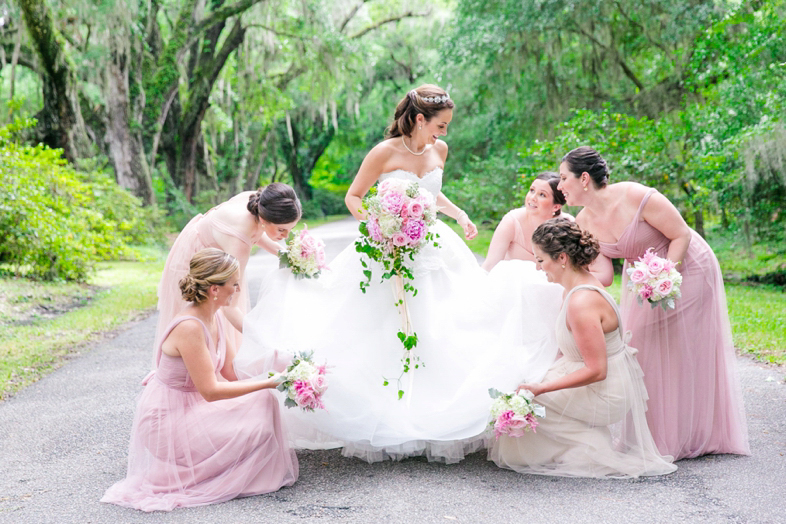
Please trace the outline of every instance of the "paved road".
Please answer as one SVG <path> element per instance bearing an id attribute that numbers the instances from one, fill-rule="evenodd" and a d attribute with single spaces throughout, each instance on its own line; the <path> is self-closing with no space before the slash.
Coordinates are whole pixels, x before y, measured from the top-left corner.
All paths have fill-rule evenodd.
<path id="1" fill-rule="evenodd" d="M 743 357 L 738 360 L 747 409 L 753 457 L 711 456 L 678 462 L 679 470 L 670 476 L 635 480 L 596 480 L 525 476 L 497 468 L 479 452 L 457 465 L 442 465 L 418 459 L 372 464 L 342 457 L 338 451 L 299 451 L 301 475 L 295 486 L 274 493 L 203 507 L 148 514 L 97 502 L 106 488 L 125 474 L 127 445 L 139 382 L 147 371 L 156 321 L 155 315 L 131 325 L 112 339 L 96 344 L 55 372 L 0 405 L 0 523 L 239 523 L 243 522 L 436 523 L 462 522 L 591 523 L 786 523 L 786 386 L 783 382 L 786 371 L 760 366 Z M 352 239 L 354 226 L 350 221 L 320 227 L 317 233 L 329 243 L 330 258 Z M 252 258 L 250 273 L 275 263 L 273 257 L 261 252 Z"/>

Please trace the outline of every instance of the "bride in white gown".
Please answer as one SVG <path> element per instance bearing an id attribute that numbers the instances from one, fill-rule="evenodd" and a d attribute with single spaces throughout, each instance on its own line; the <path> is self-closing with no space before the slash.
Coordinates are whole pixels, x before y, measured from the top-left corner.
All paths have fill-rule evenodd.
<path id="1" fill-rule="evenodd" d="M 410 264 L 418 294 L 406 298 L 418 340 L 415 352 L 423 365 L 406 373 L 400 381 L 405 397 L 399 401 L 396 377 L 400 376 L 403 347 L 397 336 L 401 324 L 391 281 L 379 282 L 380 268 L 372 264 L 372 285 L 362 294 L 359 283 L 364 279 L 359 255 L 352 244 L 329 263 L 330 269 L 317 280 L 296 280 L 288 270 L 275 270 L 265 277 L 256 307 L 245 317 L 243 343 L 234 362 L 239 377 L 252 377 L 283 366 L 294 351 L 313 350 L 316 362 L 329 364 L 329 388 L 323 397 L 326 410 L 308 414 L 292 408 L 282 412 L 295 447 L 311 449 L 342 447 L 344 456 L 355 456 L 371 462 L 417 455 L 452 463 L 483 447 L 489 416 L 489 386 L 511 391 L 525 376 L 527 381 L 540 381 L 557 355 L 554 327 L 561 300 L 562 289 L 534 271 L 517 274 L 515 281 L 497 282 L 481 268 L 463 240 L 439 220 L 431 230 L 439 235 L 439 248 L 427 244 Z M 439 86 L 425 85 L 409 92 L 398 106 L 387 139 L 371 149 L 346 196 L 347 207 L 358 220 L 364 220 L 360 201 L 373 184 L 392 177 L 416 182 L 437 197 L 439 210 L 460 223 L 468 239 L 478 232 L 468 216 L 441 193 L 442 177 L 448 146 L 439 137 L 447 134 L 454 104 Z"/>

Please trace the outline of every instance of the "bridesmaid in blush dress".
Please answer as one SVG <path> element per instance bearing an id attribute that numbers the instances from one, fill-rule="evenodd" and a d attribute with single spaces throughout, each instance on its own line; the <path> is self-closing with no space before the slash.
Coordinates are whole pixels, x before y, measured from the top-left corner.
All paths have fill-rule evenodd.
<path id="1" fill-rule="evenodd" d="M 552 172 L 539 173 L 533 181 L 525 198 L 525 206 L 509 211 L 503 218 L 495 230 L 486 257 L 482 266 L 486 271 L 491 271 L 501 260 L 520 260 L 534 262 L 534 255 L 532 251 L 531 236 L 536 227 L 547 220 L 558 216 L 573 219 L 573 217 L 561 209 L 565 202 L 564 196 L 557 188 L 559 181 L 559 174 Z"/>
<path id="2" fill-rule="evenodd" d="M 274 183 L 254 192 L 250 191 L 243 192 L 203 214 L 196 215 L 185 227 L 178 236 L 170 250 L 158 289 L 158 304 L 159 316 L 154 347 L 158 347 L 172 319 L 187 305 L 181 296 L 178 283 L 188 272 L 191 257 L 200 250 L 209 247 L 217 248 L 234 256 L 240 263 L 240 292 L 232 308 L 222 308 L 220 314 L 226 336 L 231 336 L 236 347 L 240 346 L 243 316 L 250 310 L 250 302 L 244 272 L 254 244 L 276 255 L 281 246 L 276 242 L 285 238 L 301 218 L 301 205 L 293 189 L 286 184 Z"/>
<path id="3" fill-rule="evenodd" d="M 677 209 L 656 190 L 631 181 L 608 185 L 609 173 L 605 160 L 594 149 L 584 146 L 567 153 L 560 166 L 561 188 L 569 205 L 583 206 L 576 222 L 598 238 L 604 263 L 596 268 L 602 282 L 609 286 L 613 277 L 609 258 L 624 258 L 621 309 L 623 324 L 633 332 L 632 345 L 640 350 L 639 358 L 650 397 L 647 416 L 652 433 L 661 453 L 671 455 L 676 459 L 723 453 L 750 455 L 750 450 L 742 395 L 736 371 L 736 356 L 732 340 L 723 282 L 717 258 L 703 238 L 687 226 Z M 681 297 L 672 311 L 638 304 L 634 293 L 627 289 L 627 267 L 651 246 L 659 256 L 675 261 L 683 277 Z"/>
<path id="4" fill-rule="evenodd" d="M 671 457 L 660 456 L 650 433 L 645 416 L 647 395 L 635 350 L 627 345 L 619 312 L 614 301 L 587 268 L 599 252 L 598 242 L 572 222 L 564 219 L 553 219 L 545 222 L 536 229 L 532 238 L 536 263 L 550 280 L 564 287 L 566 295 L 556 323 L 557 338 L 562 355 L 550 369 L 541 382 L 521 384 L 518 389 L 531 392 L 535 402 L 544 406 L 546 413 L 535 430 L 516 437 L 501 435 L 489 450 L 489 458 L 498 465 L 518 472 L 549 475 L 612 478 L 625 478 L 666 474 L 676 470 Z"/>
<path id="5" fill-rule="evenodd" d="M 139 398 L 132 428 L 127 476 L 107 490 L 101 501 L 146 511 L 169 511 L 175 508 L 203 505 L 241 497 L 271 492 L 294 483 L 298 476 L 298 460 L 289 446 L 281 424 L 278 399 L 269 390 L 279 383 L 274 380 L 237 380 L 233 368 L 234 348 L 224 332 L 218 313 L 221 306 L 229 306 L 239 291 L 239 262 L 233 257 L 213 247 L 198 252 L 192 259 L 189 272 L 180 282 L 183 298 L 191 303 L 170 322 L 157 349 L 157 369 L 145 379 L 145 387 Z"/>

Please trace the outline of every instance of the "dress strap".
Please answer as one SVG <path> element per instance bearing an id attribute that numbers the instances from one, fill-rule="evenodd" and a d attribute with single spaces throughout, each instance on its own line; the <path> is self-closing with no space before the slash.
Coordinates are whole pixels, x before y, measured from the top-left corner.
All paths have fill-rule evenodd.
<path id="1" fill-rule="evenodd" d="M 618 321 L 618 329 L 621 334 L 623 332 L 622 327 L 622 321 L 619 309 L 614 299 L 609 293 L 602 289 L 596 286 L 585 284 L 574 287 L 565 298 L 565 305 L 573 292 L 579 289 L 589 289 L 594 290 L 600 293 L 603 298 L 611 305 L 614 311 Z"/>
<path id="2" fill-rule="evenodd" d="M 175 318 L 166 329 L 162 337 L 156 352 L 156 368 L 159 365 L 161 357 L 163 344 L 173 329 L 185 320 L 192 319 L 197 321 L 202 325 L 208 345 L 213 342 L 207 327 L 202 320 L 194 316 L 188 315 Z"/>
<path id="3" fill-rule="evenodd" d="M 649 188 L 645 194 L 639 206 L 634 219 L 634 224 L 640 220 L 640 216 L 645 206 L 652 194 L 654 194 L 657 190 L 654 188 Z"/>
<path id="4" fill-rule="evenodd" d="M 515 231 L 514 236 L 514 242 L 518 245 L 528 253 L 534 257 L 534 253 L 531 249 L 526 247 L 525 242 L 526 239 L 520 222 L 518 217 L 513 214 L 511 211 L 509 214 L 510 219 L 514 222 L 514 227 Z"/>

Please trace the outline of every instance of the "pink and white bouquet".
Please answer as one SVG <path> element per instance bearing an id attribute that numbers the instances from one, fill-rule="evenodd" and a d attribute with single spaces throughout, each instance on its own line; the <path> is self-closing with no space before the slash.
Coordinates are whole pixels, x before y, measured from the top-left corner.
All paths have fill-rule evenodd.
<path id="1" fill-rule="evenodd" d="M 356 250 L 367 255 L 373 260 L 382 263 L 387 272 L 394 268 L 398 274 L 405 256 L 413 260 L 416 253 L 427 243 L 437 238 L 429 229 L 436 223 L 437 206 L 435 198 L 427 190 L 420 188 L 416 182 L 390 178 L 380 183 L 376 189 L 372 188 L 363 200 L 363 208 L 366 213 L 366 220 L 361 222 L 360 229 L 362 237 L 356 241 Z M 370 283 L 370 274 L 366 274 L 367 278 L 366 286 Z M 361 283 L 361 289 L 366 288 Z"/>
<path id="2" fill-rule="evenodd" d="M 642 257 L 626 270 L 629 278 L 628 287 L 636 293 L 637 299 L 640 305 L 647 301 L 653 309 L 658 305 L 662 306 L 664 310 L 675 308 L 675 300 L 681 297 L 680 286 L 682 282 L 682 276 L 676 268 L 676 264 L 667 258 L 663 258 L 654 253 L 653 248 L 649 248 Z"/>
<path id="3" fill-rule="evenodd" d="M 287 394 L 284 405 L 290 408 L 299 407 L 305 411 L 312 411 L 325 408 L 322 402 L 322 396 L 328 387 L 326 377 L 326 365 L 317 366 L 313 363 L 313 352 L 301 352 L 294 355 L 292 363 L 277 377 L 284 380 L 275 388 Z M 277 375 L 270 373 L 271 378 Z"/>
<path id="4" fill-rule="evenodd" d="M 401 386 L 401 377 L 412 369 L 420 367 L 419 358 L 413 351 L 417 343 L 417 335 L 413 329 L 406 301 L 406 292 L 416 296 L 418 290 L 411 284 L 415 276 L 406 261 L 415 261 L 415 256 L 428 242 L 439 248 L 438 235 L 429 230 L 436 222 L 437 209 L 435 196 L 419 186 L 416 182 L 393 178 L 380 182 L 377 188 L 372 188 L 361 203 L 367 218 L 358 226 L 361 235 L 355 242 L 356 251 L 361 254 L 364 278 L 360 283 L 360 289 L 364 294 L 371 283 L 372 269 L 366 259 L 377 261 L 383 268 L 381 280 L 392 279 L 396 306 L 399 310 L 402 326 L 397 335 L 403 346 L 402 372 L 397 380 L 399 400 L 405 394 Z M 383 385 L 388 385 L 389 381 L 384 379 Z"/>
<path id="5" fill-rule="evenodd" d="M 322 269 L 328 269 L 325 259 L 324 243 L 310 234 L 306 226 L 298 233 L 290 232 L 289 236 L 286 242 L 286 249 L 279 251 L 279 268 L 289 267 L 291 271 L 296 278 L 318 278 Z"/>
<path id="6" fill-rule="evenodd" d="M 491 409 L 492 420 L 489 426 L 494 429 L 495 436 L 497 440 L 502 434 L 512 437 L 519 437 L 530 431 L 535 432 L 539 424 L 537 417 L 545 417 L 545 407 L 534 403 L 532 393 L 527 390 L 523 390 L 518 393 L 511 393 L 505 394 L 491 387 L 488 394 L 494 399 Z"/>

